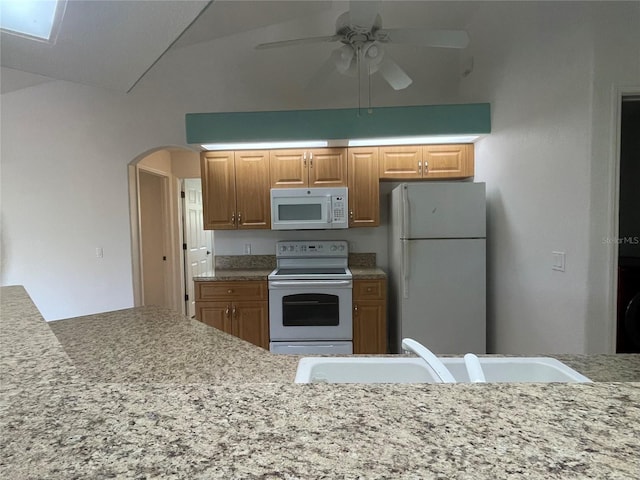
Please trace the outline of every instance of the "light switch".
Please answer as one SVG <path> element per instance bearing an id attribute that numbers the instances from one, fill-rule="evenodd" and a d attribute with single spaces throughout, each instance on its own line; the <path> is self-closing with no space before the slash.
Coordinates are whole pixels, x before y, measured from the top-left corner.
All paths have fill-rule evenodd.
<path id="1" fill-rule="evenodd" d="M 95 252 L 96 258 L 103 258 L 103 248 L 101 247 L 96 247 Z"/>
<path id="2" fill-rule="evenodd" d="M 564 272 L 565 270 L 565 265 L 566 253 L 564 252 L 556 251 L 552 251 L 552 269 L 558 271 Z"/>

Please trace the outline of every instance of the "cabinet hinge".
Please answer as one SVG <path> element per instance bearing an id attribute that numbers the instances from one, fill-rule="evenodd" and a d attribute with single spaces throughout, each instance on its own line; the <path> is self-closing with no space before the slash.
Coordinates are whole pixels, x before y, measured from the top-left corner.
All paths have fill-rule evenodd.
<path id="1" fill-rule="evenodd" d="M 182 245 L 183 250 L 187 250 L 187 244 L 185 243 L 183 243 L 183 247 Z"/>
<path id="2" fill-rule="evenodd" d="M 187 294 L 184 295 L 184 300 L 187 301 L 189 300 L 189 295 Z"/>
<path id="3" fill-rule="evenodd" d="M 185 192 L 183 191 L 180 192 L 181 198 L 185 198 L 186 196 L 185 197 Z"/>

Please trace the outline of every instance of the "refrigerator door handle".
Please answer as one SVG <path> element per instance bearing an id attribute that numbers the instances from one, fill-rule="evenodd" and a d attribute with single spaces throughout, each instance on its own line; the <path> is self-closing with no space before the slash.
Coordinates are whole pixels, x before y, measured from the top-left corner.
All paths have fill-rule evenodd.
<path id="1" fill-rule="evenodd" d="M 409 298 L 409 264 L 410 266 L 409 257 L 409 245 L 408 240 L 402 238 L 401 243 L 402 269 L 402 296 L 405 300 Z"/>
<path id="2" fill-rule="evenodd" d="M 405 183 L 402 187 L 402 229 L 401 238 L 407 238 L 409 231 L 409 211 L 410 207 L 408 195 L 408 189 Z"/>

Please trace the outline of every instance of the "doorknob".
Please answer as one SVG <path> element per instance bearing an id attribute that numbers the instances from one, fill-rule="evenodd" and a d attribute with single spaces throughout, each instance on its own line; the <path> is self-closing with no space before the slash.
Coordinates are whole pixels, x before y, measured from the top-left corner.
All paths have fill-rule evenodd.
<path id="1" fill-rule="evenodd" d="M 206 254 L 209 255 L 212 253 L 209 251 L 207 251 Z"/>

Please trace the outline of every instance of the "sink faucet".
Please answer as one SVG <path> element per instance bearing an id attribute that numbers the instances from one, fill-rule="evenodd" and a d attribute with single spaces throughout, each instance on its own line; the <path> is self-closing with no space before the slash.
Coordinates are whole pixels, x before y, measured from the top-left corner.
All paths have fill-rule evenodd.
<path id="1" fill-rule="evenodd" d="M 410 338 L 404 338 L 402 341 L 402 348 L 406 351 L 414 353 L 424 360 L 435 373 L 442 383 L 456 383 L 456 381 L 452 374 L 436 355 L 427 348 L 418 342 Z"/>

